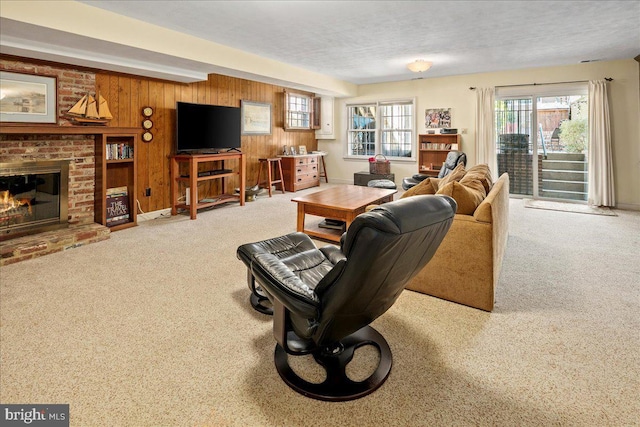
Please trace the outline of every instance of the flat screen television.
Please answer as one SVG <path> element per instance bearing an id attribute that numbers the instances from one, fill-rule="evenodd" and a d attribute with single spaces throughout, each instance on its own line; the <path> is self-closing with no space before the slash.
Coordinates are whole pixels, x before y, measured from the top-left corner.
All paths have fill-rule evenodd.
<path id="1" fill-rule="evenodd" d="M 178 102 L 176 102 L 176 153 L 216 153 L 241 149 L 241 108 L 235 107 Z"/>

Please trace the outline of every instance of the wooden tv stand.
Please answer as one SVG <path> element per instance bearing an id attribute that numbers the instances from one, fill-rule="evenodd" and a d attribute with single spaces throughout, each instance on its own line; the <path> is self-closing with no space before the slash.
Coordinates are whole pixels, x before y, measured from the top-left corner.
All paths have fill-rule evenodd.
<path id="1" fill-rule="evenodd" d="M 196 219 L 197 213 L 197 209 L 213 206 L 220 204 L 239 200 L 241 206 L 245 205 L 246 173 L 246 162 L 245 153 L 229 152 L 227 153 L 194 155 L 186 154 L 174 155 L 170 156 L 171 190 L 171 214 L 176 215 L 179 208 L 189 210 L 191 220 Z M 206 202 L 198 202 L 197 197 L 197 191 L 193 191 L 199 182 L 212 180 L 215 179 L 222 179 L 222 194 L 216 197 L 216 201 Z M 233 160 L 235 159 L 239 160 L 238 168 L 229 172 L 214 174 L 203 176 L 198 176 L 199 164 L 206 162 L 221 162 L 221 169 L 224 169 L 225 160 Z M 185 182 L 191 190 L 189 204 L 183 203 L 178 203 L 180 182 Z M 229 189 L 227 189 L 228 182 L 227 178 L 238 175 L 240 192 L 238 194 L 229 194 Z M 189 163 L 189 176 L 180 176 L 180 163 Z"/>

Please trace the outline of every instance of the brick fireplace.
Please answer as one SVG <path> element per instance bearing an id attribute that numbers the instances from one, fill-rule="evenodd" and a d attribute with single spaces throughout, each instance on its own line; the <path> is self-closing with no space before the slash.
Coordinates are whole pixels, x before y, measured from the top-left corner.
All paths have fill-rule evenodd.
<path id="1" fill-rule="evenodd" d="M 46 227 L 29 230 L 28 234 L 20 232 L 15 233 L 15 238 L 7 239 L 3 238 L 0 244 L 0 265 L 4 265 L 110 238 L 108 228 L 94 222 L 95 151 L 94 135 L 0 134 L 0 163 L 13 165 L 22 164 L 27 165 L 59 163 L 65 164 L 67 170 L 66 201 L 61 201 L 63 215 L 61 227 Z M 4 167 L 2 174 L 7 175 Z M 32 191 L 25 188 L 25 192 Z"/>
<path id="2" fill-rule="evenodd" d="M 45 229 L 34 234 L 22 235 L 17 233 L 15 238 L 0 241 L 0 266 L 75 247 L 109 238 L 109 229 L 94 222 L 94 192 L 96 175 L 95 164 L 95 136 L 91 134 L 84 135 L 73 132 L 69 134 L 59 131 L 49 134 L 40 131 L 35 133 L 15 134 L 0 132 L 0 163 L 11 164 L 22 162 L 65 162 L 68 166 L 67 198 L 66 205 L 66 223 L 63 228 Z M 96 84 L 94 72 L 65 68 L 50 64 L 30 63 L 7 57 L 0 59 L 0 70 L 21 73 L 28 73 L 56 77 L 57 85 L 58 128 L 62 130 L 70 125 L 63 114 L 86 93 L 95 92 Z"/>

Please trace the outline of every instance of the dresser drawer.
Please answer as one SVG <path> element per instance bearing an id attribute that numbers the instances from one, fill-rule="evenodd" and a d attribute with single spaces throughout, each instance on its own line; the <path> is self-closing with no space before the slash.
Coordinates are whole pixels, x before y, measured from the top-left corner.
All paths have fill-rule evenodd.
<path id="1" fill-rule="evenodd" d="M 310 174 L 298 176 L 296 180 L 293 184 L 293 191 L 296 191 L 316 186 L 319 186 L 319 179 L 317 174 Z"/>
<path id="2" fill-rule="evenodd" d="M 309 158 L 307 157 L 296 157 L 295 160 L 295 164 L 299 166 L 301 165 L 305 165 L 309 164 Z"/>
<path id="3" fill-rule="evenodd" d="M 317 173 L 318 168 L 318 164 L 312 163 L 314 164 L 299 164 L 295 166 L 295 174 L 297 175 L 304 174 Z"/>
<path id="4" fill-rule="evenodd" d="M 306 174 L 298 174 L 295 178 L 295 182 L 298 183 L 314 181 L 319 181 L 319 178 L 317 173 L 308 173 Z"/>

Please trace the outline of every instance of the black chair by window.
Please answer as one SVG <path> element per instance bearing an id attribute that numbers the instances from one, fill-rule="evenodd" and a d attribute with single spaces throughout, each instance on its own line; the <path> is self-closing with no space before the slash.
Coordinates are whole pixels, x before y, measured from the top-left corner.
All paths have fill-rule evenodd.
<path id="1" fill-rule="evenodd" d="M 465 153 L 460 151 L 450 151 L 447 155 L 445 161 L 438 174 L 437 178 L 442 178 L 450 173 L 457 165 L 461 163 L 466 167 L 467 161 L 467 157 Z M 431 176 L 425 174 L 416 174 L 411 177 L 407 177 L 403 179 L 402 187 L 405 191 Z"/>
<path id="2" fill-rule="evenodd" d="M 391 370 L 392 360 L 391 351 L 385 339 L 368 324 L 388 310 L 400 295 L 407 282 L 425 266 L 434 254 L 450 227 L 456 210 L 456 202 L 449 197 L 429 195 L 407 198 L 383 204 L 357 217 L 342 237 L 340 247 L 329 245 L 318 249 L 308 236 L 302 233 L 295 233 L 259 242 L 241 245 L 237 250 L 238 258 L 243 261 L 249 270 L 250 281 L 254 279 L 273 306 L 273 330 L 277 342 L 274 357 L 277 370 L 284 382 L 301 394 L 320 400 L 341 401 L 359 398 L 376 390 L 387 378 Z M 375 346 L 380 354 L 380 361 L 375 371 L 364 381 L 353 381 L 347 377 L 345 370 L 356 349 L 365 345 Z M 309 382 L 297 375 L 289 365 L 288 356 L 312 354 L 314 358 L 326 371 L 326 380 L 319 384 Z"/>

